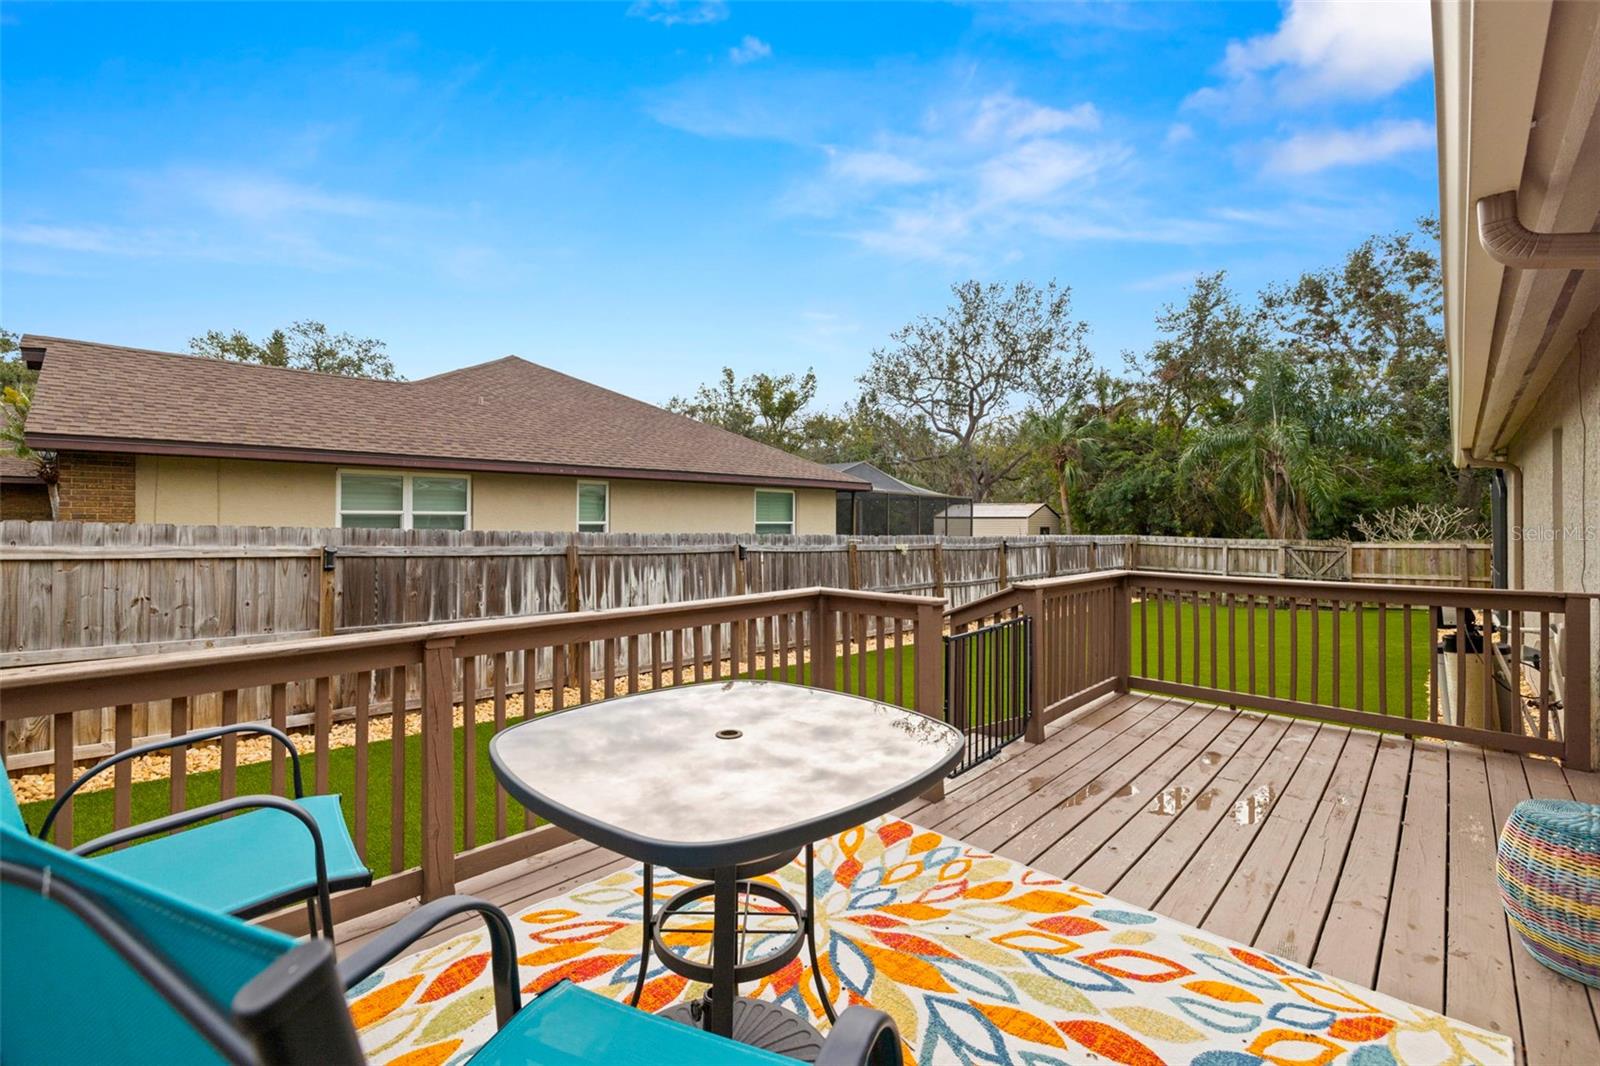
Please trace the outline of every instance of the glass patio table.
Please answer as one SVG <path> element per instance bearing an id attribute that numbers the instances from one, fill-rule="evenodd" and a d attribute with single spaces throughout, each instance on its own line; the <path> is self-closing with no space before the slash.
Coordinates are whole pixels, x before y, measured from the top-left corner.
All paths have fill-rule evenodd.
<path id="1" fill-rule="evenodd" d="M 666 969 L 709 986 L 706 997 L 667 1012 L 718 1034 L 802 1057 L 821 1040 L 808 1022 L 778 1005 L 737 997 L 738 984 L 777 972 L 808 945 L 821 1000 L 831 1019 L 833 1010 L 817 970 L 812 891 L 813 842 L 863 823 L 924 791 L 953 768 L 963 751 L 961 733 L 935 718 L 867 698 L 785 683 L 737 680 L 708 682 L 617 697 L 539 716 L 495 735 L 490 750 L 494 773 L 506 791 L 533 812 L 580 837 L 644 863 L 644 931 L 633 1000 L 642 989 L 652 947 Z M 772 883 L 752 880 L 787 865 L 805 851 L 805 906 Z M 653 867 L 666 867 L 698 882 L 673 896 L 653 917 Z M 711 918 L 708 961 L 692 960 L 672 946 L 705 931 L 705 918 Z M 762 950 L 753 958 L 744 953 L 752 936 Z M 710 913 L 695 905 L 710 898 Z"/>

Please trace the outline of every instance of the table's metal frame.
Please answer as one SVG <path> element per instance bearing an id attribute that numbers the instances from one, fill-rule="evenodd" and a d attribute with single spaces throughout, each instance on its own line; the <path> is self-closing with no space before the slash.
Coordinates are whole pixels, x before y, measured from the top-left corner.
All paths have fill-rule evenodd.
<path id="1" fill-rule="evenodd" d="M 639 836 L 621 827 L 594 820 L 543 795 L 507 767 L 499 754 L 500 733 L 490 741 L 490 758 L 494 774 L 506 792 L 531 811 L 579 837 L 644 863 L 646 871 L 646 914 L 650 914 L 651 866 L 661 866 L 680 871 L 711 871 L 713 885 L 713 992 L 727 990 L 712 996 L 704 1028 L 724 1036 L 731 1035 L 733 1007 L 738 981 L 738 903 L 740 883 L 749 879 L 748 868 L 770 858 L 806 850 L 808 861 L 807 886 L 811 896 L 812 843 L 866 822 L 923 792 L 942 778 L 961 760 L 963 749 L 961 734 L 938 718 L 929 719 L 950 731 L 953 742 L 948 756 L 915 777 L 897 783 L 868 798 L 806 822 L 797 822 L 773 831 L 719 841 L 686 843 Z M 593 713 L 606 703 L 637 697 L 629 694 L 542 714 L 511 729 L 536 728 L 539 721 L 558 714 Z M 813 971 L 821 989 L 815 938 L 814 895 L 805 906 Z M 650 944 L 651 930 L 647 920 L 641 947 L 640 983 Z M 883 702 L 843 692 L 831 694 L 879 706 Z M 831 1020 L 832 1006 L 824 994 L 822 999 Z M 762 681 L 762 685 L 783 685 L 787 683 Z M 791 685 L 798 689 L 812 690 L 812 686 Z M 727 685 L 724 680 L 704 684 Z"/>
<path id="2" fill-rule="evenodd" d="M 719 988 L 735 994 L 739 983 L 770 975 L 797 957 L 802 947 L 807 948 L 818 998 L 831 1024 L 838 1019 L 820 969 L 816 936 L 814 874 L 815 867 L 814 846 L 808 843 L 804 849 L 806 904 L 802 907 L 780 889 L 748 880 L 738 869 L 726 868 L 711 872 L 709 881 L 678 893 L 664 905 L 658 917 L 654 911 L 654 865 L 643 864 L 643 931 L 634 990 L 630 1002 L 637 1007 L 644 988 L 652 948 L 666 969 L 690 979 L 708 982 L 713 992 Z M 741 894 L 757 894 L 781 904 L 798 922 L 794 941 L 754 962 L 744 964 L 739 937 L 744 928 L 740 919 L 749 915 L 737 905 Z M 712 965 L 708 966 L 687 962 L 660 942 L 661 928 L 674 913 L 673 904 L 682 898 L 689 902 L 709 894 L 713 895 Z M 714 1032 L 732 1031 L 733 994 L 706 995 L 703 1007 L 707 1029 Z M 732 974 L 717 961 L 732 956 Z M 785 855 L 778 866 L 787 865 L 793 857 Z M 731 897 L 726 883 L 732 882 Z"/>

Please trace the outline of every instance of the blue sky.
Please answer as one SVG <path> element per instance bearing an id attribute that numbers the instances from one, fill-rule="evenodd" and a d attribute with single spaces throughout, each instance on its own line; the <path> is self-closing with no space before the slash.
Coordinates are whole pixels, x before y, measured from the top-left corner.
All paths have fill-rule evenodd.
<path id="1" fill-rule="evenodd" d="M 1150 343 L 1153 316 L 1196 272 L 1224 266 L 1244 291 L 1333 262 L 1366 234 L 1403 228 L 1437 208 L 1427 4 L 1296 3 L 883 5 L 723 3 L 542 5 L 3 5 L 0 29 L 0 323 L 8 328 L 176 350 L 207 328 L 242 328 L 256 335 L 301 317 L 386 341 L 401 370 L 412 378 L 512 352 L 658 403 L 731 365 L 741 372 L 816 369 L 829 404 L 849 398 L 869 351 L 915 314 L 942 309 L 953 281 L 1055 278 L 1069 286 L 1102 363 Z"/>

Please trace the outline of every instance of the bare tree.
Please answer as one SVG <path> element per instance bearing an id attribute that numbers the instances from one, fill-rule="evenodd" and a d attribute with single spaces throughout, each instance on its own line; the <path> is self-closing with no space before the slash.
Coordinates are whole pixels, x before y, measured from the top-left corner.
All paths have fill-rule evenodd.
<path id="1" fill-rule="evenodd" d="M 950 477 L 941 479 L 958 491 L 982 502 L 1011 475 L 1028 455 L 1015 430 L 1024 411 L 1052 409 L 1081 392 L 1089 374 L 1090 357 L 1085 342 L 1087 323 L 1071 319 L 1070 290 L 1052 281 L 1042 287 L 1023 281 L 1010 286 L 973 280 L 951 287 L 955 300 L 941 316 L 921 316 L 891 335 L 891 346 L 873 351 L 868 371 L 859 379 L 865 399 L 906 423 L 926 427 L 936 445 L 933 454 L 907 457 L 916 462 L 950 466 Z"/>

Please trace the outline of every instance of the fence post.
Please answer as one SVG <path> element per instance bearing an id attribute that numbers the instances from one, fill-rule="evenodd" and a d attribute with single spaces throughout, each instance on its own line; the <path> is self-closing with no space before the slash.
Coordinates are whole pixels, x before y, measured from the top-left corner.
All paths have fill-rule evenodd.
<path id="1" fill-rule="evenodd" d="M 1231 545 L 1225 541 L 1222 547 L 1222 576 L 1230 576 L 1231 564 Z"/>
<path id="2" fill-rule="evenodd" d="M 1565 688 L 1563 694 L 1563 721 L 1566 747 L 1563 762 L 1568 768 L 1583 771 L 1591 770 L 1593 763 L 1591 748 L 1591 671 L 1594 667 L 1595 649 L 1591 647 L 1590 598 L 1583 596 L 1568 596 L 1564 602 L 1563 643 L 1563 660 Z"/>
<path id="3" fill-rule="evenodd" d="M 943 616 L 942 606 L 938 604 L 918 605 L 914 626 L 914 642 L 916 659 L 914 699 L 917 712 L 942 721 L 946 718 L 942 686 L 944 665 Z M 944 797 L 944 780 L 941 778 L 922 794 L 925 799 L 938 800 Z"/>
<path id="4" fill-rule="evenodd" d="M 733 583 L 735 595 L 744 595 L 747 590 L 747 579 L 745 569 L 746 550 L 742 544 L 734 544 L 732 551 L 732 560 L 734 581 Z"/>
<path id="5" fill-rule="evenodd" d="M 847 573 L 850 590 L 859 590 L 861 586 L 860 581 L 860 561 L 857 541 L 851 540 L 847 546 Z"/>
<path id="6" fill-rule="evenodd" d="M 325 546 L 321 548 L 321 569 L 320 578 L 318 622 L 319 634 L 323 636 L 332 636 L 335 631 L 335 595 L 337 584 L 337 556 L 335 547 Z"/>
<path id="7" fill-rule="evenodd" d="M 1045 738 L 1044 708 L 1046 704 L 1044 657 L 1042 650 L 1049 643 L 1044 634 L 1044 588 L 1036 587 L 1029 590 L 1024 611 L 1029 620 L 1028 713 L 1025 735 L 1026 742 L 1032 744 L 1042 743 Z"/>
<path id="8" fill-rule="evenodd" d="M 1088 551 L 1088 570 L 1092 572 L 1098 569 L 1097 552 L 1097 541 L 1091 539 L 1087 545 Z"/>
<path id="9" fill-rule="evenodd" d="M 455 638 L 444 638 L 425 642 L 424 650 L 421 718 L 422 745 L 421 810 L 422 814 L 421 841 L 422 899 L 428 901 L 453 893 L 455 887 L 454 866 L 455 838 L 454 798 L 453 685 Z"/>
<path id="10" fill-rule="evenodd" d="M 814 639 L 812 680 L 814 686 L 831 691 L 837 687 L 836 656 L 838 637 L 833 609 L 826 594 L 820 594 L 817 599 L 817 609 Z M 735 639 L 741 626 L 734 623 Z"/>
<path id="11" fill-rule="evenodd" d="M 1007 544 L 1004 538 L 999 541 L 997 569 L 997 591 L 1003 591 L 1008 583 L 1008 569 Z"/>
<path id="12" fill-rule="evenodd" d="M 933 575 L 933 594 L 941 599 L 946 598 L 943 547 L 942 540 L 934 542 L 932 563 Z"/>

